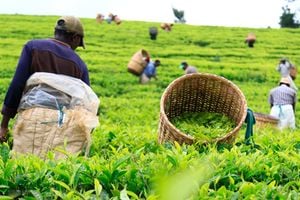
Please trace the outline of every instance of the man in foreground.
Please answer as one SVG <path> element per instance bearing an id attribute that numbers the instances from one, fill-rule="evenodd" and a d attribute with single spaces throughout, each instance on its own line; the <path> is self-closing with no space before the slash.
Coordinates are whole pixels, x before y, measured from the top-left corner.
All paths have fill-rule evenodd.
<path id="1" fill-rule="evenodd" d="M 22 51 L 14 76 L 6 94 L 2 109 L 1 111 L 2 115 L 0 134 L 0 141 L 3 142 L 7 141 L 8 127 L 10 119 L 15 117 L 26 83 L 30 76 L 36 72 L 45 72 L 65 75 L 80 79 L 88 85 L 90 85 L 88 71 L 86 65 L 78 55 L 73 51 L 79 46 L 84 47 L 83 36 L 84 38 L 84 32 L 82 24 L 78 18 L 71 16 L 66 16 L 59 18 L 55 26 L 54 38 L 38 40 L 32 40 L 26 43 Z"/>

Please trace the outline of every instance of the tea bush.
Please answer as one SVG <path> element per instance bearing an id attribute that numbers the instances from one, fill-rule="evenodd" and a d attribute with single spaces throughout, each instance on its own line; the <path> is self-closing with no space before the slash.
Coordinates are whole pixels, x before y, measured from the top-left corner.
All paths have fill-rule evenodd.
<path id="1" fill-rule="evenodd" d="M 171 32 L 166 32 L 159 29 L 157 40 L 150 40 L 147 29 L 151 26 L 159 27 L 160 23 L 132 21 L 124 21 L 118 27 L 114 24 L 97 24 L 95 19 L 81 19 L 84 25 L 86 50 L 78 48 L 77 52 L 86 62 L 90 71 L 91 87 L 100 98 L 99 118 L 100 126 L 95 129 L 92 134 L 93 143 L 88 158 L 81 155 L 70 155 L 64 160 L 54 160 L 54 152 L 49 152 L 46 161 L 31 155 L 24 156 L 17 159 L 13 157 L 10 151 L 13 135 L 10 131 L 10 143 L 0 145 L 0 199 L 177 199 L 300 199 L 299 151 L 300 136 L 298 127 L 295 131 L 288 130 L 281 132 L 270 126 L 260 127 L 254 126 L 254 143 L 248 145 L 244 144 L 245 124 L 241 129 L 238 136 L 233 144 L 199 146 L 201 145 L 158 144 L 158 127 L 161 95 L 170 83 L 184 73 L 178 66 L 183 59 L 198 68 L 199 72 L 213 73 L 229 79 L 241 89 L 246 98 L 248 107 L 256 112 L 269 113 L 267 98 L 269 90 L 278 84 L 279 76 L 275 69 L 280 57 L 287 57 L 298 66 L 300 58 L 299 49 L 299 29 L 262 29 L 231 27 L 197 26 L 182 24 L 175 24 Z M 52 37 L 56 16 L 0 15 L 0 67 L 1 71 L 0 98 L 2 103 L 15 70 L 22 47 L 26 40 Z M 137 77 L 127 72 L 127 65 L 133 54 L 142 47 L 149 51 L 153 59 L 160 59 L 162 64 L 158 69 L 158 80 L 145 85 L 140 85 Z M 250 48 L 243 42 L 248 32 L 254 32 L 258 38 L 254 48 Z M 296 111 L 296 120 L 299 124 L 299 107 Z M 13 125 L 14 119 L 10 124 L 10 130 Z"/>

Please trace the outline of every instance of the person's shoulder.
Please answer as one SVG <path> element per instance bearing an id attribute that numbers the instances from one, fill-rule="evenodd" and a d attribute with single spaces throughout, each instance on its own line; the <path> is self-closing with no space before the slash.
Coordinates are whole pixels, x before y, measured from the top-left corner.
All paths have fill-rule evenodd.
<path id="1" fill-rule="evenodd" d="M 270 90 L 270 94 L 273 93 L 278 90 L 280 86 L 277 86 L 275 87 Z"/>
<path id="2" fill-rule="evenodd" d="M 151 62 L 148 62 L 147 66 L 152 67 L 156 66 L 155 65 L 153 61 L 149 61 Z"/>
<path id="3" fill-rule="evenodd" d="M 290 87 L 287 87 L 287 91 L 288 90 L 292 93 L 297 94 L 297 91 L 294 89 Z"/>
<path id="4" fill-rule="evenodd" d="M 44 45 L 52 43 L 50 39 L 34 39 L 27 41 L 27 43 L 25 45 L 34 47 L 42 45 Z"/>
<path id="5" fill-rule="evenodd" d="M 283 85 L 280 85 L 272 89 L 271 91 L 284 91 L 289 93 L 290 94 L 295 94 L 298 92 L 296 90 L 286 85 L 282 84 Z"/>
<path id="6" fill-rule="evenodd" d="M 30 40 L 26 43 L 34 43 L 32 44 L 37 43 L 49 43 L 52 41 L 49 39 L 33 39 L 31 40 Z"/>
<path id="7" fill-rule="evenodd" d="M 189 66 L 189 68 L 188 66 L 189 70 L 196 72 L 197 72 L 197 68 L 194 66 Z"/>
<path id="8" fill-rule="evenodd" d="M 80 65 L 84 67 L 84 68 L 88 68 L 87 67 L 86 63 L 82 60 L 80 56 L 78 56 L 78 59 L 80 63 Z"/>

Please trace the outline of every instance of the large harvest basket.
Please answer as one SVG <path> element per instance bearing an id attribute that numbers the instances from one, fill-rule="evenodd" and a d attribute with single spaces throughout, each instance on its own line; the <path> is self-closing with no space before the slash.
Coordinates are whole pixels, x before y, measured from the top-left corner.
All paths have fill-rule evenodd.
<path id="1" fill-rule="evenodd" d="M 159 139 L 158 137 L 159 143 L 167 141 L 190 144 L 197 142 L 195 138 L 182 132 L 173 125 L 170 121 L 174 118 L 180 116 L 185 113 L 208 112 L 223 114 L 231 119 L 235 122 L 235 128 L 223 136 L 210 141 L 204 141 L 203 143 L 211 142 L 224 143 L 232 143 L 235 139 L 246 117 L 247 111 L 247 106 L 245 98 L 243 94 L 238 87 L 228 80 L 222 77 L 213 74 L 201 73 L 197 73 L 193 74 L 188 74 L 174 80 L 166 89 L 161 97 L 160 106 Z"/>
<path id="2" fill-rule="evenodd" d="M 148 52 L 146 50 L 142 49 L 138 51 L 132 56 L 132 57 L 128 64 L 128 72 L 132 73 L 132 74 L 137 76 L 141 75 L 144 69 L 147 64 L 146 60 L 150 58 L 150 56 Z"/>
<path id="3" fill-rule="evenodd" d="M 261 113 L 254 112 L 254 116 L 256 121 L 256 124 L 261 127 L 267 126 L 268 125 L 273 126 L 277 126 L 279 121 L 279 119 L 270 115 Z"/>

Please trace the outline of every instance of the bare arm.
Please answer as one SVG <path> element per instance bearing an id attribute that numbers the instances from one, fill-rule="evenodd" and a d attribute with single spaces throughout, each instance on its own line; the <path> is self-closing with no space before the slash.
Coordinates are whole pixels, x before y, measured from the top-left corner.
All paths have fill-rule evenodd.
<path id="1" fill-rule="evenodd" d="M 4 142 L 7 141 L 8 126 L 10 119 L 8 116 L 5 115 L 4 114 L 1 122 L 0 135 L 0 142 Z"/>

